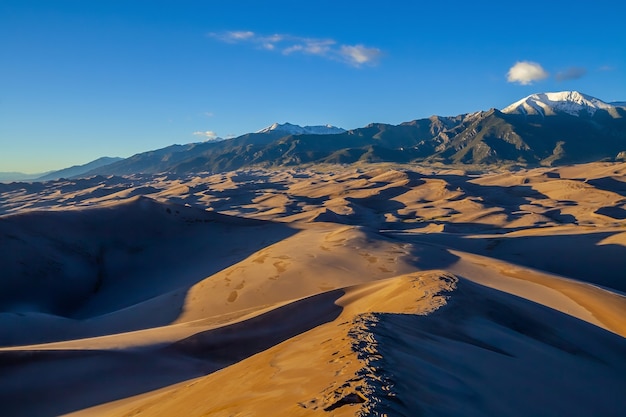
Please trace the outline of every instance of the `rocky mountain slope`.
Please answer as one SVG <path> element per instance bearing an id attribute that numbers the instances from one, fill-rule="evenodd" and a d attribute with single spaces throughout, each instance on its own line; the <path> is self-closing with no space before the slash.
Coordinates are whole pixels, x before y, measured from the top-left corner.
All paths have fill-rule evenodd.
<path id="1" fill-rule="evenodd" d="M 323 126 L 304 128 L 288 124 L 271 126 L 258 132 L 223 141 L 173 146 L 140 154 L 89 172 L 90 175 L 100 174 L 219 172 L 252 166 L 268 167 L 318 163 L 392 162 L 400 163 L 429 162 L 472 164 L 499 164 L 529 166 L 547 166 L 617 159 L 626 152 L 626 108 L 614 105 L 575 91 L 533 94 L 501 110 L 493 109 L 450 117 L 435 116 L 394 125 L 378 123 L 340 133 L 333 126 L 324 128 L 332 133 L 324 133 Z"/>

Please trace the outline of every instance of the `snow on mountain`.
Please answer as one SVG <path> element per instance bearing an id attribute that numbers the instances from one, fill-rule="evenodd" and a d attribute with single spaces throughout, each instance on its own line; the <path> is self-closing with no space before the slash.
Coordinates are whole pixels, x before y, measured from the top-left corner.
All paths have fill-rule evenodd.
<path id="1" fill-rule="evenodd" d="M 290 123 L 278 124 L 280 123 L 275 123 L 270 126 L 256 132 L 257 133 L 265 133 L 273 131 L 279 131 L 294 135 L 303 134 L 339 134 L 345 132 L 345 130 L 341 128 L 330 125 L 304 126 L 295 125 Z"/>
<path id="2" fill-rule="evenodd" d="M 592 116 L 599 110 L 605 110 L 612 114 L 615 114 L 615 106 L 604 102 L 598 99 L 581 93 L 576 91 L 563 91 L 557 92 L 532 94 L 508 106 L 502 110 L 503 113 L 514 114 L 540 115 L 545 116 L 553 115 L 557 113 L 566 113 L 575 116 L 579 116 L 582 112 L 586 112 Z"/>

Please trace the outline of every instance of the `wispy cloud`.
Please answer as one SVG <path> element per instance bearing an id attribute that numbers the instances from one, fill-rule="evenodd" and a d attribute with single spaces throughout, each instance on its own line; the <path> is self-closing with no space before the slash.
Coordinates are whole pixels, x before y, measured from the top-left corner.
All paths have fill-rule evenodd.
<path id="1" fill-rule="evenodd" d="M 555 79 L 558 81 L 573 80 L 581 78 L 586 75 L 588 69 L 581 67 L 571 67 L 557 73 L 556 72 Z"/>
<path id="2" fill-rule="evenodd" d="M 529 85 L 536 81 L 542 80 L 548 77 L 549 73 L 543 69 L 541 65 L 537 63 L 528 61 L 521 61 L 515 63 L 509 70 L 507 74 L 507 81 L 513 83 L 518 83 L 522 85 Z"/>
<path id="3" fill-rule="evenodd" d="M 377 48 L 372 48 L 361 45 L 350 46 L 346 45 L 341 45 L 340 52 L 343 57 L 350 62 L 353 62 L 359 65 L 366 63 L 377 62 L 381 55 L 381 50 Z"/>
<path id="4" fill-rule="evenodd" d="M 292 39 L 292 42 L 285 42 L 291 45 L 285 45 L 281 52 L 287 55 L 292 53 L 299 52 L 312 55 L 329 56 L 332 52 L 336 44 L 335 40 L 329 39 L 295 38 L 297 39 Z"/>
<path id="5" fill-rule="evenodd" d="M 303 37 L 286 34 L 263 35 L 248 31 L 229 31 L 227 32 L 209 33 L 208 36 L 226 43 L 244 43 L 254 45 L 260 49 L 279 52 L 285 55 L 299 54 L 312 55 L 345 63 L 357 67 L 365 65 L 377 65 L 383 52 L 378 48 L 365 46 L 361 44 L 353 45 L 341 44 L 334 39 L 326 38 L 315 38 Z"/>
<path id="6" fill-rule="evenodd" d="M 227 31 L 229 32 L 214 33 L 210 35 L 222 41 L 230 43 L 235 43 L 249 39 L 255 36 L 254 32 L 248 31 Z"/>
<path id="7" fill-rule="evenodd" d="M 218 135 L 213 131 L 197 131 L 192 133 L 195 136 L 199 136 L 204 138 L 204 140 L 214 140 L 218 138 Z"/>

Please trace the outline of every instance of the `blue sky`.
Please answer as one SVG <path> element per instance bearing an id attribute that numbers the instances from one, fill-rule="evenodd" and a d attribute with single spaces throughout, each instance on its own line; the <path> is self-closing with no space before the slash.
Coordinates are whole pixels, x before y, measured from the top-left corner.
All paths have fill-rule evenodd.
<path id="1" fill-rule="evenodd" d="M 331 124 L 347 128 L 361 127 L 373 121 L 395 124 L 436 114 L 453 115 L 504 106 L 535 92 L 577 90 L 607 101 L 626 100 L 626 6 L 617 1 L 483 2 L 333 1 L 88 0 L 1 0 L 0 9 L 0 171 L 42 172 L 88 162 L 101 156 L 127 156 L 176 143 L 199 142 L 215 135 L 229 137 L 260 129 L 275 122 L 289 122 L 302 125 Z"/>

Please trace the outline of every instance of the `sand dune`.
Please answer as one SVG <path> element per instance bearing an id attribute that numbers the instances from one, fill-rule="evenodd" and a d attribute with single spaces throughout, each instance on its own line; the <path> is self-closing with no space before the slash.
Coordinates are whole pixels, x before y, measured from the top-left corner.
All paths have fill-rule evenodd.
<path id="1" fill-rule="evenodd" d="M 511 415 L 618 416 L 626 409 L 626 232 L 626 164 L 600 163 L 580 166 L 471 174 L 461 170 L 382 165 L 238 171 L 220 174 L 179 176 L 172 174 L 4 184 L 0 190 L 0 397 L 4 416 L 18 416 L 307 415 Z"/>

